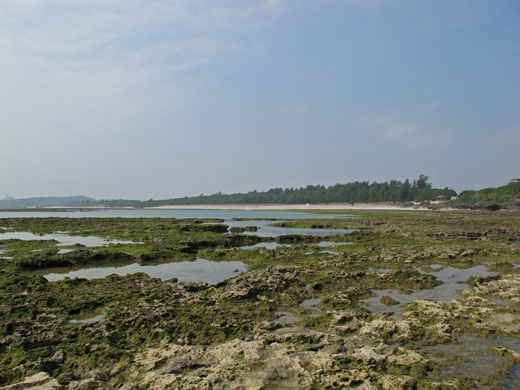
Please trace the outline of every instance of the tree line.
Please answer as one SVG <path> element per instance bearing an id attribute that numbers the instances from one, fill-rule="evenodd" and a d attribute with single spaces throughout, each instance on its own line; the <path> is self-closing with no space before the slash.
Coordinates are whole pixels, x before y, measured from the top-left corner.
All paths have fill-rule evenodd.
<path id="1" fill-rule="evenodd" d="M 375 202 L 402 202 L 431 200 L 440 195 L 453 196 L 457 195 L 455 191 L 447 187 L 443 189 L 433 188 L 428 176 L 420 175 L 418 179 L 411 181 L 407 179 L 403 181 L 395 180 L 379 183 L 375 182 L 371 183 L 367 181 L 333 185 L 328 187 L 321 185 L 310 185 L 300 188 L 274 188 L 261 192 L 255 190 L 247 193 L 224 194 L 220 192 L 210 195 L 203 195 L 163 200 L 151 200 L 140 203 L 144 207 L 164 205 L 220 204 L 268 203 L 277 204 L 297 204 Z"/>

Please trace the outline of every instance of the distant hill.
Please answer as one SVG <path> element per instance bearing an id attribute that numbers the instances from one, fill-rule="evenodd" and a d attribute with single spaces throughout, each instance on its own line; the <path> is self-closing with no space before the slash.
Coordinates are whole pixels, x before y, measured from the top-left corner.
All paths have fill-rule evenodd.
<path id="1" fill-rule="evenodd" d="M 79 202 L 94 202 L 94 199 L 84 196 L 70 196 L 66 197 L 38 197 L 18 199 L 6 199 L 0 200 L 0 209 L 20 209 L 32 207 L 40 207 L 63 206 L 67 206 L 74 203 Z"/>
<path id="2" fill-rule="evenodd" d="M 495 188 L 487 188 L 478 190 L 462 191 L 456 203 L 470 203 L 493 202 L 500 203 L 520 201 L 520 182 L 512 182 L 507 185 Z"/>

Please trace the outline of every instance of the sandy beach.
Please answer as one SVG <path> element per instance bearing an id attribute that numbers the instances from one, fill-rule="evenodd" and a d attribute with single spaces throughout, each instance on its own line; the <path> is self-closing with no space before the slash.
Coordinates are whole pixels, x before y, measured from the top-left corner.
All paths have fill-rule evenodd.
<path id="1" fill-rule="evenodd" d="M 253 211 L 270 210 L 346 210 L 401 211 L 423 211 L 428 210 L 426 207 L 414 206 L 407 207 L 402 205 L 389 203 L 332 203 L 328 204 L 215 204 L 209 205 L 205 204 L 201 205 L 167 205 L 148 208 L 151 209 L 173 209 L 171 210 L 192 209 L 221 210 L 249 210 Z"/>

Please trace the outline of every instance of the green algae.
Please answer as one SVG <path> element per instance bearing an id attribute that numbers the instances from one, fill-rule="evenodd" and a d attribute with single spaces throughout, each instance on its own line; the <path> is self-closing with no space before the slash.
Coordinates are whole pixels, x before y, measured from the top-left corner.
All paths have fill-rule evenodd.
<path id="1" fill-rule="evenodd" d="M 59 255 L 56 241 L 0 241 L 3 256 L 14 257 L 0 262 L 0 292 L 2 297 L 0 327 L 0 384 L 14 383 L 28 374 L 44 370 L 65 384 L 79 377 L 77 371 L 102 367 L 107 373 L 121 363 L 129 364 L 136 353 L 158 345 L 165 340 L 186 345 L 216 345 L 232 339 L 250 337 L 263 322 L 276 320 L 279 310 L 292 311 L 300 317 L 299 326 L 322 331 L 329 329 L 335 311 L 350 310 L 362 322 L 374 318 L 360 300 L 372 296 L 371 289 L 392 289 L 404 292 L 432 288 L 441 284 L 434 276 L 420 273 L 414 268 L 423 266 L 423 271 L 433 270 L 436 265 L 468 268 L 486 262 L 489 269 L 499 273 L 497 277 L 471 278 L 468 282 L 471 287 L 483 286 L 500 279 L 502 274 L 517 274 L 520 270 L 513 265 L 520 263 L 519 245 L 510 244 L 519 240 L 519 216 L 479 214 L 362 213 L 362 218 L 282 222 L 285 226 L 359 229 L 347 237 L 354 244 L 335 247 L 339 255 L 324 255 L 316 252 L 318 241 L 346 242 L 345 237 L 284 236 L 275 238 L 277 242 L 291 242 L 294 246 L 263 249 L 240 250 L 235 247 L 269 240 L 240 234 L 227 234 L 220 220 L 94 219 L 85 220 L 53 218 L 34 219 L 18 218 L 1 220 L 1 225 L 16 231 L 43 233 L 66 231 L 71 234 L 143 242 L 139 244 L 111 245 L 105 248 L 69 247 L 73 252 Z M 249 274 L 211 286 L 193 283 L 168 283 L 140 274 L 94 280 L 76 279 L 50 283 L 40 276 L 53 267 L 130 263 L 151 264 L 194 259 L 198 257 L 219 261 L 242 261 L 248 265 Z M 420 364 L 413 367 L 388 364 L 370 364 L 346 358 L 335 363 L 339 369 L 363 368 L 386 374 L 411 376 L 417 388 L 431 388 L 427 376 L 441 380 L 440 369 L 459 362 L 461 357 L 440 356 L 438 362 Z M 487 317 L 497 314 L 518 315 L 517 309 L 493 307 L 491 313 L 480 317 L 476 307 L 444 321 L 454 334 L 486 337 L 504 333 L 501 329 L 482 325 Z M 389 343 L 397 342 L 411 348 L 445 339 L 425 330 L 441 321 L 433 312 L 424 312 L 423 307 L 415 303 L 406 305 L 407 313 L 422 324 L 423 329 L 412 329 L 408 339 L 389 333 L 382 339 Z M 313 317 L 298 305 L 311 297 L 321 299 L 322 313 Z M 101 312 L 106 316 L 95 323 L 70 323 L 70 319 L 85 318 Z M 470 379 L 458 377 L 449 382 L 456 388 L 471 388 Z M 491 384 L 498 383 L 504 371 L 481 381 Z M 269 285 L 263 281 L 278 272 L 280 279 Z M 395 270 L 383 274 L 373 271 L 378 268 L 389 268 Z M 515 359 L 506 353 L 506 359 L 513 364 Z M 275 266 L 282 266 L 286 271 L 277 271 Z M 201 222 L 218 223 L 207 226 Z"/>

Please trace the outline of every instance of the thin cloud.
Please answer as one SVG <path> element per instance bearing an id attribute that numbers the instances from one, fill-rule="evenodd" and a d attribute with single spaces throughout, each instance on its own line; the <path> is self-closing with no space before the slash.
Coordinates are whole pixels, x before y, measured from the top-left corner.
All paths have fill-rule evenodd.
<path id="1" fill-rule="evenodd" d="M 389 142 L 396 142 L 412 149 L 439 148 L 447 147 L 453 143 L 455 135 L 453 131 L 444 129 L 434 129 L 429 127 L 426 123 L 409 119 L 395 111 L 392 111 L 373 118 L 370 122 L 373 129 L 380 134 L 383 138 Z"/>

